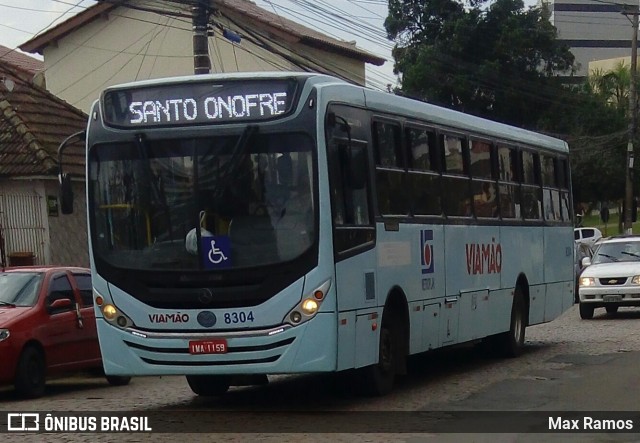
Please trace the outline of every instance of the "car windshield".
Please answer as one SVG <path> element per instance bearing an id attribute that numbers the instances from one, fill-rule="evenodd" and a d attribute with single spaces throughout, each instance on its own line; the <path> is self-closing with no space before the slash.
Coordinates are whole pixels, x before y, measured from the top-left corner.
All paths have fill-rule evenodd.
<path id="1" fill-rule="evenodd" d="M 36 303 L 38 291 L 43 277 L 43 273 L 29 272 L 2 272 L 0 275 L 0 307 L 9 305 L 12 306 L 32 306 Z"/>
<path id="2" fill-rule="evenodd" d="M 635 262 L 640 261 L 640 241 L 631 241 L 627 242 L 607 242 L 601 244 L 594 255 L 592 262 L 592 264 L 614 262 Z"/>
<path id="3" fill-rule="evenodd" d="M 195 139 L 145 140 L 140 137 L 136 143 L 98 145 L 92 148 L 89 163 L 91 220 L 93 248 L 97 255 L 113 266 L 149 270 L 165 269 L 176 270 L 229 269 L 264 265 L 293 260 L 310 248 L 315 239 L 315 206 L 313 188 L 313 140 L 305 134 L 293 133 L 262 134 L 253 126 L 239 134 Z"/>

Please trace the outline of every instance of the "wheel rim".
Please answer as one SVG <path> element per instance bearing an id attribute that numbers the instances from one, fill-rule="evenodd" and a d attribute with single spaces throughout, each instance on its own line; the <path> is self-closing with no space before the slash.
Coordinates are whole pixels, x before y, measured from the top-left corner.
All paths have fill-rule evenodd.
<path id="1" fill-rule="evenodd" d="M 524 326 L 524 323 L 522 314 L 520 310 L 519 309 L 515 316 L 514 321 L 514 339 L 516 343 L 520 343 Z"/>

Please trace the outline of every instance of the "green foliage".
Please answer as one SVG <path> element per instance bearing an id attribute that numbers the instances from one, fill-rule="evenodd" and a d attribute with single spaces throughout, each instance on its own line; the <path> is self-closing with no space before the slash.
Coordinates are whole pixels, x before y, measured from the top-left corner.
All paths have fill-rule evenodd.
<path id="1" fill-rule="evenodd" d="M 623 198 L 625 184 L 626 116 L 630 77 L 628 69 L 621 65 L 611 72 L 594 76 L 584 85 L 567 85 L 567 78 L 575 72 L 574 58 L 568 48 L 557 40 L 557 31 L 548 20 L 549 12 L 546 7 L 525 9 L 522 0 L 472 0 L 467 4 L 454 0 L 389 0 L 389 15 L 385 23 L 389 38 L 396 42 L 393 52 L 396 72 L 402 75 L 402 84 L 397 93 L 508 124 L 544 132 L 567 140 L 570 144 L 574 202 L 613 200 Z"/>
<path id="2" fill-rule="evenodd" d="M 496 0 L 488 8 L 480 1 L 466 6 L 454 0 L 390 0 L 388 17 L 385 24 L 389 37 L 397 42 L 393 52 L 396 72 L 402 74 L 402 94 L 494 120 L 531 128 L 535 127 L 540 116 L 555 98 L 562 87 L 556 75 L 573 73 L 574 58 L 566 46 L 557 41 L 555 28 L 548 22 L 546 9 L 525 9 L 522 0 Z"/>

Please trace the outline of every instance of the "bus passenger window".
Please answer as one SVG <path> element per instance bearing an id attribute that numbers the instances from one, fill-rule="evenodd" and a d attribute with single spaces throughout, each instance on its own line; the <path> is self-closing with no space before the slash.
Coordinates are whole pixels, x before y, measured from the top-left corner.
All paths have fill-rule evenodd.
<path id="1" fill-rule="evenodd" d="M 542 201 L 540 193 L 540 189 L 536 187 L 526 186 L 522 186 L 522 212 L 525 219 L 534 219 L 536 220 L 541 219 L 542 211 Z"/>
<path id="2" fill-rule="evenodd" d="M 436 145 L 436 140 L 435 133 L 424 129 L 412 128 L 407 128 L 406 131 L 407 142 L 411 153 L 410 164 L 410 168 L 423 171 L 436 171 L 432 158 L 434 154 L 434 150 Z"/>
<path id="3" fill-rule="evenodd" d="M 443 198 L 442 202 L 445 215 L 452 216 L 471 216 L 472 212 L 471 201 L 469 193 L 469 181 L 467 178 L 457 177 L 442 177 Z"/>
<path id="4" fill-rule="evenodd" d="M 489 179 L 493 178 L 492 169 L 492 145 L 487 142 L 476 140 L 472 140 L 469 142 L 470 148 L 470 166 L 471 176 L 476 177 Z"/>
<path id="5" fill-rule="evenodd" d="M 419 172 L 410 172 L 408 177 L 409 183 L 408 189 L 412 206 L 412 211 L 413 215 L 418 216 L 436 215 L 438 216 L 442 214 L 441 192 L 440 183 L 440 176 L 436 174 Z"/>
<path id="6" fill-rule="evenodd" d="M 460 137 L 445 135 L 444 138 L 444 152 L 445 156 L 446 172 L 450 173 L 461 174 L 465 174 L 463 151 L 463 141 Z"/>
<path id="7" fill-rule="evenodd" d="M 484 181 L 483 182 L 473 181 L 474 207 L 475 215 L 479 217 L 498 217 L 497 195 L 495 183 Z"/>
<path id="8" fill-rule="evenodd" d="M 396 124 L 378 122 L 374 122 L 374 142 L 377 154 L 376 165 L 386 167 L 404 167 L 404 163 L 401 150 L 400 131 L 400 126 Z"/>
<path id="9" fill-rule="evenodd" d="M 517 185 L 507 184 L 500 184 L 499 187 L 500 214 L 502 218 L 521 218 L 519 194 Z"/>

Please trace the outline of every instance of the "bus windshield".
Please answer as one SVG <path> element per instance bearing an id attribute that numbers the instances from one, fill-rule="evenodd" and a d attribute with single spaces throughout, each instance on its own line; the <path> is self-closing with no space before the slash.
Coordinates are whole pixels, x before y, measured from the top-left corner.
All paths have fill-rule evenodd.
<path id="1" fill-rule="evenodd" d="M 311 247 L 315 239 L 315 197 L 313 191 L 313 140 L 307 135 L 299 133 L 260 134 L 256 127 L 249 127 L 241 134 L 201 138 L 147 140 L 139 136 L 136 142 L 97 144 L 91 148 L 89 159 L 89 203 L 93 248 L 96 256 L 115 267 L 147 270 L 168 269 L 180 271 L 211 269 L 229 269 L 258 266 L 293 260 Z"/>

